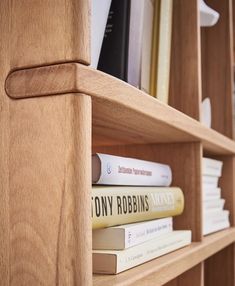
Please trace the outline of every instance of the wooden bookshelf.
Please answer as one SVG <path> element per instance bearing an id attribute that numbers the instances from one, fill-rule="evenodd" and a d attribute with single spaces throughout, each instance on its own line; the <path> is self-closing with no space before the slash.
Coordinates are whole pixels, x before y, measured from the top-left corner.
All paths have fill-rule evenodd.
<path id="1" fill-rule="evenodd" d="M 0 272 L 1 282 L 3 286 L 22 285 L 82 285 L 120 285 L 211 286 L 235 286 L 235 143 L 233 139 L 232 103 L 233 71 L 233 61 L 231 45 L 233 41 L 232 0 L 211 0 L 207 3 L 219 11 L 221 18 L 215 27 L 201 30 L 199 25 L 198 0 L 174 0 L 173 33 L 169 105 L 164 104 L 144 93 L 117 79 L 88 67 L 90 60 L 90 1 L 76 0 L 61 0 L 19 1 L 1 0 L 0 5 L 0 25 L 1 33 L 0 56 L 1 61 L 0 86 L 0 185 L 1 194 L 0 223 L 1 236 L 0 243 Z M 173 184 L 181 187 L 184 193 L 186 205 L 184 213 L 174 220 L 174 228 L 179 229 L 192 229 L 193 241 L 191 245 L 115 276 L 92 275 L 91 222 L 90 200 L 91 196 L 91 154 L 98 151 L 170 164 L 173 171 Z M 230 216 L 231 228 L 203 238 L 202 231 L 201 167 L 203 154 L 224 161 L 223 175 L 220 183 Z M 206 128 L 200 122 L 200 101 L 208 95 L 213 102 L 213 129 Z"/>

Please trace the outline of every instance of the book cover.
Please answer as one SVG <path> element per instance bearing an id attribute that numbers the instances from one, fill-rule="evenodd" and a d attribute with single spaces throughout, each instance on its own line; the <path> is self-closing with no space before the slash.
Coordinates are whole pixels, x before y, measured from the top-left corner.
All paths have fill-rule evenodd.
<path id="1" fill-rule="evenodd" d="M 92 0 L 91 11 L 91 65 L 93 68 L 97 68 L 99 58 L 102 44 L 106 25 L 108 17 L 110 7 L 111 3 L 111 0 Z"/>
<path id="2" fill-rule="evenodd" d="M 169 92 L 170 70 L 171 45 L 172 35 L 172 26 L 173 4 L 173 0 L 160 0 L 160 12 L 159 33 L 158 48 L 158 52 L 156 82 L 156 92 L 155 96 L 164 103 L 168 103 Z"/>
<path id="3" fill-rule="evenodd" d="M 174 231 L 170 233 L 166 234 L 142 244 L 132 247 L 128 249 L 119 251 L 103 250 L 94 250 L 92 255 L 93 259 L 93 273 L 110 274 L 116 274 L 131 268 L 148 261 L 183 247 L 191 243 L 191 231 Z"/>
<path id="4" fill-rule="evenodd" d="M 216 176 L 204 175 L 202 177 L 202 189 L 206 188 L 210 189 L 208 188 L 216 188 L 218 187 L 219 177 Z"/>
<path id="5" fill-rule="evenodd" d="M 202 174 L 205 175 L 219 177 L 223 174 L 222 173 L 223 162 L 218 160 L 213 159 L 204 157 L 202 160 Z"/>
<path id="6" fill-rule="evenodd" d="M 93 186 L 92 191 L 92 225 L 93 229 L 100 228 L 149 220 L 159 218 L 179 215 L 183 212 L 184 206 L 184 196 L 182 190 L 176 187 L 129 187 L 125 186 L 121 187 L 117 186 Z"/>
<path id="7" fill-rule="evenodd" d="M 172 217 L 167 217 L 169 218 L 164 218 L 143 222 L 123 225 L 119 226 L 93 230 L 92 235 L 92 248 L 95 249 L 118 250 L 122 250 L 142 243 L 160 236 L 161 235 L 173 231 L 173 222 Z"/>
<path id="8" fill-rule="evenodd" d="M 130 0 L 123 1 L 117 0 L 112 0 L 104 37 L 102 46 L 98 65 L 98 69 L 109 74 L 126 81 L 127 79 L 127 71 L 128 53 L 129 31 L 130 4 Z"/>
<path id="9" fill-rule="evenodd" d="M 213 199 L 215 200 L 204 201 L 202 205 L 203 207 L 203 211 L 207 211 L 214 210 L 218 211 L 223 210 L 225 202 L 225 199 Z"/>
<path id="10" fill-rule="evenodd" d="M 145 0 L 144 13 L 143 35 L 142 44 L 141 65 L 141 90 L 145 91 L 146 93 L 150 93 L 150 84 L 151 64 L 151 59 L 152 39 L 153 20 L 154 10 L 154 1 L 152 0 Z"/>
<path id="11" fill-rule="evenodd" d="M 133 185 L 160 186 L 170 186 L 172 179 L 172 175 L 171 168 L 167 165 L 153 162 L 130 158 L 111 155 L 98 153 L 92 156 L 92 182 L 97 184 L 116 185 Z"/>

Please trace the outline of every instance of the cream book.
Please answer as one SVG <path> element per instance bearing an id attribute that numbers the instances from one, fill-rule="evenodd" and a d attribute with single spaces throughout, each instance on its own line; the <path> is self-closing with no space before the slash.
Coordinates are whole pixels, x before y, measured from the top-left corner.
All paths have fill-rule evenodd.
<path id="1" fill-rule="evenodd" d="M 204 157 L 202 160 L 202 174 L 204 175 L 215 176 L 219 177 L 223 174 L 222 173 L 223 162 L 218 160 L 213 159 Z"/>
<path id="2" fill-rule="evenodd" d="M 205 235 L 221 230 L 229 227 L 230 226 L 229 217 L 229 211 L 227 210 L 221 210 L 223 211 L 213 212 L 209 212 L 203 215 L 203 235 Z"/>
<path id="3" fill-rule="evenodd" d="M 117 156 L 105 154 L 97 153 L 92 156 L 92 184 L 118 185 L 135 185 L 142 186 L 140 185 L 151 186 L 170 186 L 172 179 L 172 174 L 170 166 L 164 164 L 136 159 Z"/>
<path id="4" fill-rule="evenodd" d="M 92 225 L 93 229 L 119 225 L 143 221 L 165 217 L 175 216 L 181 214 L 184 208 L 184 196 L 182 190 L 176 187 L 126 187 L 109 186 L 111 187 L 103 186 L 93 186 L 92 191 Z"/>
<path id="5" fill-rule="evenodd" d="M 110 274 L 116 274 L 136 266 L 153 259 L 178 249 L 190 244 L 191 242 L 191 231 L 172 231 L 171 233 L 165 234 L 157 238 L 133 247 L 123 250 L 119 251 L 101 250 L 93 250 L 93 273 Z"/>
<path id="6" fill-rule="evenodd" d="M 167 218 L 158 219 L 144 222 L 123 225 L 119 226 L 93 230 L 92 235 L 92 248 L 95 249 L 118 250 L 122 250 L 142 243 L 160 236 L 161 235 L 173 231 L 173 221 L 171 216 Z"/>

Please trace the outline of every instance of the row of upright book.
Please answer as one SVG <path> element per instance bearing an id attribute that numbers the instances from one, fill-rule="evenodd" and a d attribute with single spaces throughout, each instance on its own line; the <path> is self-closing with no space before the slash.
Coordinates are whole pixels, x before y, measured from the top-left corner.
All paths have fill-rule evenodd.
<path id="1" fill-rule="evenodd" d="M 173 0 L 92 0 L 92 35 L 91 39 L 92 47 L 92 66 L 107 73 L 127 82 L 166 103 L 168 103 L 170 74 L 171 52 L 172 48 L 173 12 Z M 203 0 L 199 0 L 199 5 L 201 26 L 209 26 L 213 25 L 218 21 L 219 15 L 216 11 L 207 6 Z"/>
<path id="2" fill-rule="evenodd" d="M 172 171 L 170 166 L 158 163 L 129 158 L 97 153 L 92 156 L 92 180 L 93 184 L 92 199 L 93 253 L 93 273 L 116 274 L 123 271 L 185 246 L 191 244 L 191 230 L 174 230 L 174 217 L 182 214 L 184 209 L 185 202 L 183 190 L 178 187 L 171 186 L 172 180 Z M 206 182 L 212 182 L 214 177 L 218 179 L 221 174 L 222 162 L 215 160 L 203 158 L 203 212 L 204 224 L 203 233 L 207 234 L 229 226 L 228 211 L 223 211 L 221 204 L 225 202 L 221 197 L 218 185 L 208 186 Z M 222 219 L 226 212 L 227 216 L 227 224 L 216 223 L 216 217 Z"/>

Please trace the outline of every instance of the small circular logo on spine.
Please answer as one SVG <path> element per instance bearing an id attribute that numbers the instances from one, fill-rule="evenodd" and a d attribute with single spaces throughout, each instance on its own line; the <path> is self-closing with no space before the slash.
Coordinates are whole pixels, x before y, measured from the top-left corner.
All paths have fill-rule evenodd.
<path id="1" fill-rule="evenodd" d="M 111 165 L 110 163 L 107 163 L 107 174 L 111 174 L 112 170 Z"/>

